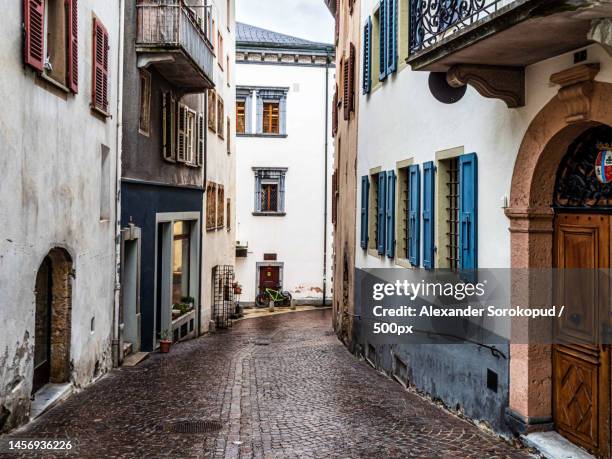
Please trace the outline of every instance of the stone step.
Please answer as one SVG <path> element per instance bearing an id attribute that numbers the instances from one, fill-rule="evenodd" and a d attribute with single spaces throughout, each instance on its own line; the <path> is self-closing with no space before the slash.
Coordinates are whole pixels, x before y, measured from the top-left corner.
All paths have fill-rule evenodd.
<path id="1" fill-rule="evenodd" d="M 123 362 L 122 366 L 131 367 L 138 365 L 141 362 L 147 358 L 148 358 L 149 354 L 148 352 L 138 352 L 131 354 L 124 359 Z"/>

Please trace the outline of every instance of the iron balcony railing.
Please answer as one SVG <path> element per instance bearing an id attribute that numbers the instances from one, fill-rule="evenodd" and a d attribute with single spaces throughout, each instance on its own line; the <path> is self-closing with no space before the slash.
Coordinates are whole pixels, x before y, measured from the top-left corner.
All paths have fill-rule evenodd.
<path id="1" fill-rule="evenodd" d="M 479 22 L 485 22 L 492 14 L 509 5 L 522 3 L 526 0 L 410 0 L 410 12 L 409 37 L 410 53 L 415 54 L 432 47 L 456 33 Z"/>
<path id="2" fill-rule="evenodd" d="M 188 6 L 184 0 L 153 0 L 137 5 L 137 36 L 136 43 L 139 48 L 150 48 L 151 50 L 180 48 L 192 59 L 205 74 L 210 75 L 213 68 L 213 48 L 211 44 L 211 25 L 210 6 Z"/>

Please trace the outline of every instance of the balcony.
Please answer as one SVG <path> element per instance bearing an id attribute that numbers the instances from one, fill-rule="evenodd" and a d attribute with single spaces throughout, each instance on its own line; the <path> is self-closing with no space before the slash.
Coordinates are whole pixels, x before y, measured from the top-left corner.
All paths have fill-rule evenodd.
<path id="1" fill-rule="evenodd" d="M 214 56 L 212 46 L 207 36 L 208 21 L 198 16 L 192 8 L 186 6 L 182 0 L 175 1 L 151 2 L 136 5 L 137 11 L 137 26 L 136 49 L 138 56 L 138 68 L 152 66 L 167 80 L 185 93 L 196 93 L 214 87 L 213 78 L 213 62 Z M 203 16 L 208 19 L 208 13 Z"/>
<path id="2" fill-rule="evenodd" d="M 409 40 L 410 54 L 407 60 L 414 70 L 445 72 L 457 65 L 473 65 L 496 66 L 521 69 L 528 65 L 590 44 L 596 41 L 610 25 L 605 18 L 612 18 L 612 3 L 593 0 L 410 0 L 410 36 Z"/>

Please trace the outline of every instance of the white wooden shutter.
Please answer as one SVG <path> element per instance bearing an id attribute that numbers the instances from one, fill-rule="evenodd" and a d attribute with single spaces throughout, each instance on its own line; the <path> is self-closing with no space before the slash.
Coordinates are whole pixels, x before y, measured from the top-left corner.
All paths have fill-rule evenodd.
<path id="1" fill-rule="evenodd" d="M 204 117 L 202 113 L 198 113 L 197 118 L 197 144 L 196 159 L 196 163 L 199 167 L 203 165 L 204 151 L 205 146 L 204 137 L 205 133 L 204 128 Z"/>
<path id="2" fill-rule="evenodd" d="M 177 151 L 176 160 L 179 162 L 186 162 L 187 158 L 187 140 L 186 136 L 188 108 L 179 102 L 178 107 L 178 134 Z"/>

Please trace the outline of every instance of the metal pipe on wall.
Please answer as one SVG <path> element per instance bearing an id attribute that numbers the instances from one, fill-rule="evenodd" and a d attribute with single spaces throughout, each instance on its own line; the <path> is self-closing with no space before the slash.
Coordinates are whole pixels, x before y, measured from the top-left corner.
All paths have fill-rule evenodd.
<path id="1" fill-rule="evenodd" d="M 328 193 L 328 139 L 329 133 L 328 129 L 329 119 L 329 74 L 330 56 L 327 52 L 326 59 L 325 84 L 325 122 L 324 157 L 324 211 L 323 242 L 324 246 L 323 255 L 323 268 L 322 291 L 322 306 L 326 305 L 327 266 L 327 245 Z"/>

